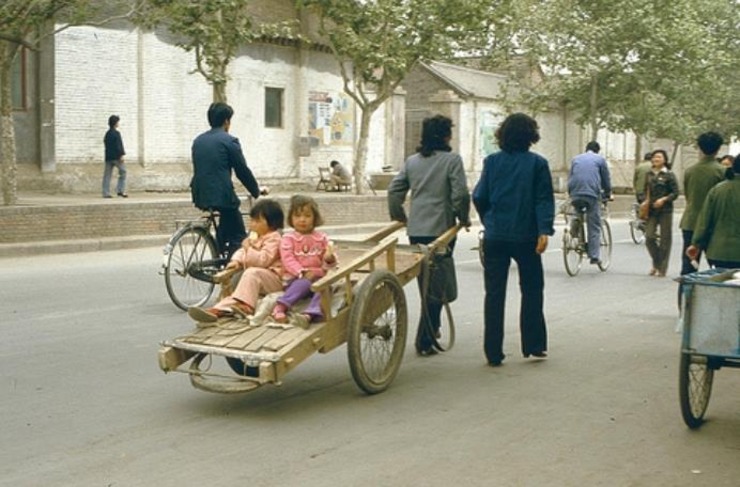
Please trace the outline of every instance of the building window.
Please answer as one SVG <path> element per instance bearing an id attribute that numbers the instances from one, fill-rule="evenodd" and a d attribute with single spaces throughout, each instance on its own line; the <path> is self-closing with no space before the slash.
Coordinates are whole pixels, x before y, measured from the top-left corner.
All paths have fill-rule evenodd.
<path id="1" fill-rule="evenodd" d="M 265 88 L 265 127 L 270 128 L 282 128 L 283 124 L 283 96 L 284 90 L 280 88 Z"/>
<path id="2" fill-rule="evenodd" d="M 13 109 L 22 111 L 27 110 L 27 93 L 26 89 L 27 85 L 27 52 L 25 48 L 21 48 L 13 63 L 11 70 L 11 97 Z"/>

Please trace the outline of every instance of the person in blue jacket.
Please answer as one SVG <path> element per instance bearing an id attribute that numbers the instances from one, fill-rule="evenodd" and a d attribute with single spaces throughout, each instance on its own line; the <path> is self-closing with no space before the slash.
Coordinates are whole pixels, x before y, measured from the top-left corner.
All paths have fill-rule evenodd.
<path id="1" fill-rule="evenodd" d="M 601 200 L 611 200 L 611 183 L 609 169 L 605 158 L 599 154 L 600 146 L 597 141 L 592 141 L 587 144 L 585 152 L 576 156 L 571 162 L 568 183 L 568 192 L 571 199 L 571 205 L 577 209 L 586 207 L 587 237 L 588 246 L 587 251 L 591 264 L 600 264 L 601 220 Z"/>
<path id="2" fill-rule="evenodd" d="M 218 210 L 220 215 L 217 237 L 219 249 L 230 254 L 237 250 L 246 236 L 246 231 L 243 219 L 239 210 L 240 202 L 232 182 L 232 171 L 253 197 L 258 198 L 261 193 L 257 181 L 248 167 L 238 139 L 229 134 L 233 109 L 225 103 L 217 102 L 210 105 L 207 115 L 211 129 L 196 137 L 192 145 L 193 176 L 190 184 L 192 200 L 195 206 L 202 210 Z"/>
<path id="3" fill-rule="evenodd" d="M 555 209 L 552 180 L 548 160 L 528 149 L 540 139 L 537 122 L 526 114 L 516 113 L 507 117 L 495 133 L 501 150 L 487 156 L 484 160 L 482 174 L 473 192 L 472 199 L 484 228 L 484 271 L 485 293 L 484 316 L 484 350 L 489 366 L 499 366 L 503 360 L 504 316 L 507 282 L 511 258 L 517 263 L 522 298 L 520 312 L 521 350 L 525 358 L 532 356 L 542 358 L 547 356 L 547 334 L 544 313 L 544 275 L 541 254 L 546 250 L 549 236 L 554 234 L 554 221 Z"/>

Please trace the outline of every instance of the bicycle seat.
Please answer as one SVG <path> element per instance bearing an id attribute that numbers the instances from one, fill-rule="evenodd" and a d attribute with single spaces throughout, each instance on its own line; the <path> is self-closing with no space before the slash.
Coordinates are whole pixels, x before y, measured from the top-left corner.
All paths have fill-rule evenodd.
<path id="1" fill-rule="evenodd" d="M 587 210 L 587 204 L 585 201 L 581 200 L 571 200 L 571 205 L 577 212 L 581 213 L 585 213 Z"/>

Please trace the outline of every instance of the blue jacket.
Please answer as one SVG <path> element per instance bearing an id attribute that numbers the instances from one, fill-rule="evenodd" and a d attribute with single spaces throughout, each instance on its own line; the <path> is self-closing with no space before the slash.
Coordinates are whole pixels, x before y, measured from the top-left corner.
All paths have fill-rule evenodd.
<path id="1" fill-rule="evenodd" d="M 539 235 L 554 235 L 554 215 L 555 211 L 552 178 L 547 160 L 538 154 L 531 152 L 508 152 L 502 151 L 488 155 L 484 161 L 482 174 L 473 192 L 473 202 L 483 224 L 486 239 L 514 242 L 527 242 L 536 241 Z"/>
<path id="2" fill-rule="evenodd" d="M 608 199 L 611 195 L 611 186 L 609 170 L 605 158 L 591 150 L 577 156 L 572 160 L 571 165 L 568 182 L 568 192 L 571 198 L 584 197 L 599 199 Z"/>
<path id="3" fill-rule="evenodd" d="M 220 208 L 235 209 L 240 206 L 240 202 L 234 189 L 232 181 L 232 171 L 255 199 L 259 196 L 259 185 L 247 165 L 238 139 L 221 128 L 214 128 L 196 137 L 192 146 L 193 177 L 190 184 L 193 204 L 199 209 Z"/>

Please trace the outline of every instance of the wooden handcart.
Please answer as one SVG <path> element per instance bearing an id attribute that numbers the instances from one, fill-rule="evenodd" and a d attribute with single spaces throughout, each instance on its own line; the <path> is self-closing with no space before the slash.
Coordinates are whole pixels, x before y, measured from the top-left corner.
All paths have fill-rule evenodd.
<path id="1" fill-rule="evenodd" d="M 387 389 L 398 372 L 405 348 L 408 327 L 407 306 L 403 286 L 419 275 L 423 264 L 436 252 L 444 252 L 460 227 L 453 227 L 426 248 L 400 244 L 393 234 L 404 226 L 396 222 L 362 241 L 335 241 L 335 250 L 344 264 L 313 284 L 312 290 L 321 294 L 321 307 L 326 318 L 324 322 L 311 324 L 307 329 L 292 325 L 268 322 L 255 327 L 247 318 L 220 319 L 216 326 L 198 329 L 188 334 L 162 343 L 159 352 L 159 367 L 166 372 L 183 372 L 188 374 L 194 387 L 211 392 L 226 393 L 248 392 L 268 383 L 280 385 L 285 375 L 315 352 L 326 353 L 347 342 L 348 359 L 353 378 L 360 388 L 371 395 Z M 224 357 L 229 367 L 221 372 L 214 364 L 217 357 Z"/>

